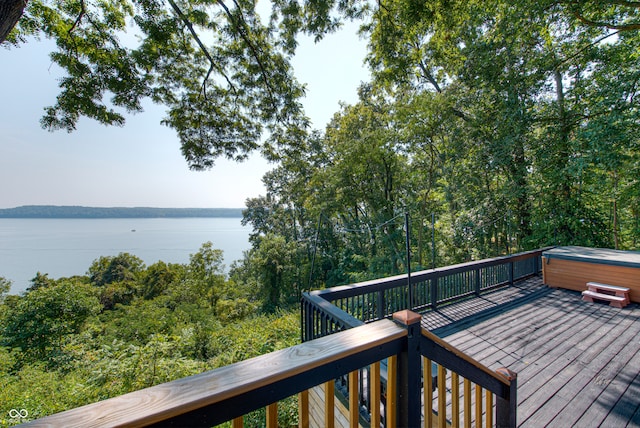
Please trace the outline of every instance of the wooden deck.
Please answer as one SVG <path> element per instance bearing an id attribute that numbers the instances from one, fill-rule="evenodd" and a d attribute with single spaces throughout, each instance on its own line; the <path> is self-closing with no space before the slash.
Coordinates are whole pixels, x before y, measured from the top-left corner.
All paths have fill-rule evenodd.
<path id="1" fill-rule="evenodd" d="M 533 278 L 518 284 L 469 300 L 444 307 L 423 314 L 422 325 L 490 368 L 507 367 L 518 373 L 518 424 L 523 427 L 553 426 L 558 427 L 640 427 L 640 305 L 633 303 L 623 309 L 614 308 L 604 304 L 583 302 L 579 292 L 545 287 L 540 278 Z"/>

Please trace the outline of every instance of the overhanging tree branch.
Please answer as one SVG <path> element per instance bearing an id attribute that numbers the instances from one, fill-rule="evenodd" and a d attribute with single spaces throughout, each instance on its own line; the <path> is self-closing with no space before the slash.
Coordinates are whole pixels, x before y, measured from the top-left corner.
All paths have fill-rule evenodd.
<path id="1" fill-rule="evenodd" d="M 221 68 L 216 66 L 215 62 L 204 44 L 199 37 L 192 24 L 187 17 L 173 0 L 168 0 L 169 4 L 187 28 L 203 53 L 209 62 L 210 66 L 202 84 L 202 90 L 204 98 L 207 99 L 206 85 L 209 78 L 215 68 L 224 78 L 234 93 L 237 93 L 235 86 Z"/>
<path id="2" fill-rule="evenodd" d="M 273 89 L 270 84 L 266 69 L 262 61 L 257 49 L 250 40 L 246 30 L 247 26 L 246 22 L 242 16 L 241 9 L 237 2 L 234 0 L 236 7 L 240 14 L 240 25 L 237 21 L 225 3 L 221 0 L 217 0 L 217 2 L 224 10 L 229 19 L 236 29 L 243 40 L 249 48 L 260 69 L 261 78 L 265 85 L 268 95 L 275 107 L 277 104 Z M 281 119 L 277 107 L 275 110 L 276 118 L 280 123 Z"/>
<path id="3" fill-rule="evenodd" d="M 573 15 L 581 22 L 589 26 L 598 27 L 602 27 L 614 30 L 625 31 L 629 31 L 640 30 L 640 23 L 633 23 L 616 25 L 605 22 L 595 21 L 588 19 L 576 11 L 573 11 Z"/>
<path id="4" fill-rule="evenodd" d="M 640 22 L 617 23 L 596 20 L 588 18 L 582 13 L 582 3 L 574 0 L 569 2 L 569 7 L 572 15 L 582 23 L 588 26 L 606 28 L 613 30 L 624 31 L 629 31 L 640 30 Z M 631 9 L 640 9 L 640 2 L 636 1 L 616 0 L 610 0 L 604 3 L 612 5 L 620 6 Z"/>

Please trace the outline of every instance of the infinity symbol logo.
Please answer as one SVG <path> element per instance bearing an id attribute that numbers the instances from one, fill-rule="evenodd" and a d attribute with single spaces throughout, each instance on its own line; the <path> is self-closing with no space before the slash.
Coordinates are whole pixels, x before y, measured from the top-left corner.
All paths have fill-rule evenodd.
<path id="1" fill-rule="evenodd" d="M 26 409 L 11 409 L 9 412 L 9 417 L 13 419 L 23 419 L 28 417 L 28 413 Z"/>

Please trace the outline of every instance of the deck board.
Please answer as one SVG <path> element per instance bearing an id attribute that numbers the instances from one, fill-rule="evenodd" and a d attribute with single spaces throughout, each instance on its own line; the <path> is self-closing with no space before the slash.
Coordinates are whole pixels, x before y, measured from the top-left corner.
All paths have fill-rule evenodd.
<path id="1" fill-rule="evenodd" d="M 567 373 L 563 373 L 568 381 L 549 397 L 549 402 L 542 408 L 537 409 L 530 420 L 524 421 L 536 426 L 548 426 L 552 423 L 557 426 L 584 426 L 597 420 L 594 416 L 594 410 L 606 412 L 600 421 L 608 414 L 608 410 L 598 405 L 594 405 L 605 386 L 610 383 L 610 377 L 623 369 L 629 359 L 628 353 L 624 352 L 630 338 L 629 330 L 625 330 L 617 341 L 609 335 L 602 338 L 596 346 L 592 346 L 585 352 L 581 353 L 574 363 L 567 367 Z M 563 410 L 571 402 L 570 409 Z M 574 397 L 581 398 L 572 403 Z M 559 405 L 566 400 L 565 406 Z M 564 400 L 557 400 L 560 396 Z M 617 403 L 617 399 L 610 402 Z M 591 414 L 591 419 L 587 416 Z"/>
<path id="2" fill-rule="evenodd" d="M 422 325 L 490 368 L 508 367 L 518 373 L 518 424 L 523 427 L 558 426 L 640 426 L 640 305 L 633 303 L 622 310 L 605 304 L 584 302 L 579 292 L 545 287 L 538 277 L 470 300 L 452 304 L 423 314 Z"/>
<path id="3" fill-rule="evenodd" d="M 586 409 L 580 418 L 571 423 L 577 426 L 584 426 L 589 423 L 604 426 L 603 422 L 615 407 L 600 405 L 600 403 L 617 403 L 624 394 L 628 386 L 624 379 L 629 375 L 623 369 L 627 365 L 636 367 L 627 355 L 622 353 L 616 355 L 612 361 L 616 359 L 620 360 L 613 364 L 606 366 L 594 379 L 595 386 L 591 388 L 586 388 L 583 392 L 587 397 L 587 401 L 591 401 L 595 404 Z M 569 420 L 569 418 L 559 419 L 558 417 L 558 422 L 562 424 L 564 420 Z M 614 367 L 617 368 L 614 372 Z"/>

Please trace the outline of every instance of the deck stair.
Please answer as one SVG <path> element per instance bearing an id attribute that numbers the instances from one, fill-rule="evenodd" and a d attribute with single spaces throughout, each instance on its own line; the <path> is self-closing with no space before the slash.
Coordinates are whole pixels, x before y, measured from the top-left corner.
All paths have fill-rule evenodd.
<path id="1" fill-rule="evenodd" d="M 587 282 L 587 290 L 582 292 L 582 298 L 584 301 L 593 302 L 594 299 L 608 301 L 610 306 L 620 308 L 627 306 L 630 302 L 629 294 L 630 290 L 629 288 L 594 282 Z"/>

